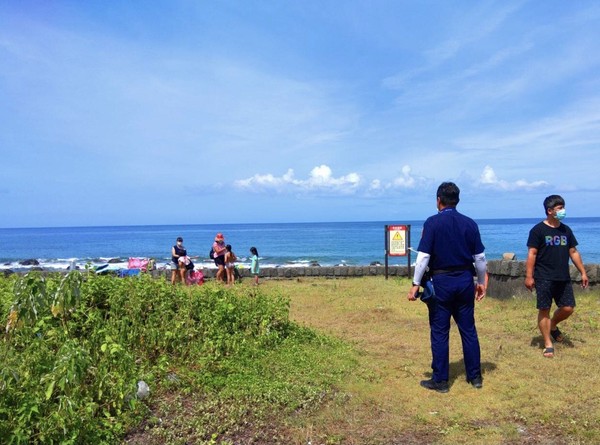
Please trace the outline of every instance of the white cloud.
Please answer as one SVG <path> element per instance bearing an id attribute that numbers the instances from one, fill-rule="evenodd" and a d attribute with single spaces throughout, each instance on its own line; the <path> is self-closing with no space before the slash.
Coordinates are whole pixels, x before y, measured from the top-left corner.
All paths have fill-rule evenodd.
<path id="1" fill-rule="evenodd" d="M 424 189 L 431 184 L 432 179 L 421 176 L 413 175 L 410 165 L 404 165 L 399 176 L 386 181 L 376 178 L 366 180 L 359 174 L 354 172 L 338 177 L 334 177 L 332 170 L 328 165 L 323 164 L 312 169 L 306 179 L 295 178 L 294 170 L 290 168 L 283 176 L 276 176 L 272 174 L 256 174 L 249 178 L 237 180 L 233 182 L 235 188 L 259 193 L 263 192 L 294 193 L 308 193 L 320 194 L 325 193 L 340 195 L 359 195 L 369 197 L 376 196 L 399 189 L 409 190 Z"/>
<path id="2" fill-rule="evenodd" d="M 312 169 L 307 179 L 295 179 L 293 168 L 288 169 L 284 175 L 277 177 L 271 174 L 256 174 L 250 178 L 234 181 L 234 186 L 239 189 L 248 190 L 259 192 L 264 191 L 274 191 L 282 193 L 289 192 L 331 192 L 342 195 L 355 193 L 358 189 L 362 182 L 359 174 L 353 172 L 336 178 L 329 166 L 323 164 Z"/>
<path id="3" fill-rule="evenodd" d="M 550 185 L 548 182 L 541 180 L 531 182 L 521 179 L 511 182 L 498 178 L 495 172 L 491 166 L 487 165 L 477 181 L 477 185 L 490 188 L 506 191 L 525 190 L 542 189 Z"/>
<path id="4" fill-rule="evenodd" d="M 411 176 L 411 170 L 410 166 L 406 165 L 402 167 L 402 175 L 394 179 L 392 183 L 393 187 L 408 188 L 414 188 L 416 183 L 415 178 Z"/>

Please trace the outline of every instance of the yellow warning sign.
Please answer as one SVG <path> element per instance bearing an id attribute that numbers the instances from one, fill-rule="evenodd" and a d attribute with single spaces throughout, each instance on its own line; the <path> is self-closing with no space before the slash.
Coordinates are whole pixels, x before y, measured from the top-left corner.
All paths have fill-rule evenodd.
<path id="1" fill-rule="evenodd" d="M 403 256 L 407 255 L 406 238 L 407 226 L 388 226 L 389 234 L 389 238 L 388 254 L 391 256 Z"/>

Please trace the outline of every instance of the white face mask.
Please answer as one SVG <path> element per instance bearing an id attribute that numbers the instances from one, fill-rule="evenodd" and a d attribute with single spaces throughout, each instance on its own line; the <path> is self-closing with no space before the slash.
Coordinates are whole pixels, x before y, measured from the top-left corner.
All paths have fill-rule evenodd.
<path id="1" fill-rule="evenodd" d="M 556 211 L 556 218 L 557 220 L 561 220 L 565 218 L 566 216 L 566 211 L 565 209 L 561 209 Z"/>

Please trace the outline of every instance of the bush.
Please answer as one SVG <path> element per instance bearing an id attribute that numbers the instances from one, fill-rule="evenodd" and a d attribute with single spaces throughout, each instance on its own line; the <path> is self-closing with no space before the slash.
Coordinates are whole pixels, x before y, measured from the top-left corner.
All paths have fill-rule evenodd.
<path id="1" fill-rule="evenodd" d="M 214 286 L 175 287 L 164 280 L 157 280 L 145 275 L 122 279 L 72 271 L 66 275 L 43 276 L 36 272 L 13 278 L 0 278 L 0 306 L 4 332 L 0 350 L 0 442 L 12 444 L 46 444 L 113 443 L 141 420 L 147 410 L 135 396 L 137 382 L 144 379 L 153 388 L 165 381 L 174 364 L 192 366 L 199 381 L 217 382 L 216 376 L 236 360 L 262 354 L 300 331 L 288 319 L 289 301 L 281 295 L 267 296 L 255 290 L 240 293 Z"/>

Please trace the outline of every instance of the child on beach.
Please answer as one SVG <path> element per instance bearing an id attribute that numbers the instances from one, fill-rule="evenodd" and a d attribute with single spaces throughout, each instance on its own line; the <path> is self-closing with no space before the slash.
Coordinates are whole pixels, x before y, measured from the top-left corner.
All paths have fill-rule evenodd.
<path id="1" fill-rule="evenodd" d="M 226 248 L 225 258 L 224 258 L 227 277 L 227 285 L 233 285 L 235 280 L 234 270 L 235 266 L 235 261 L 238 259 L 232 250 L 232 246 L 227 243 Z"/>
<path id="2" fill-rule="evenodd" d="M 251 255 L 252 253 L 251 262 L 251 273 L 254 277 L 254 284 L 257 285 L 259 284 L 259 271 L 260 273 L 259 259 L 258 252 L 256 247 L 251 247 L 250 250 Z"/>

